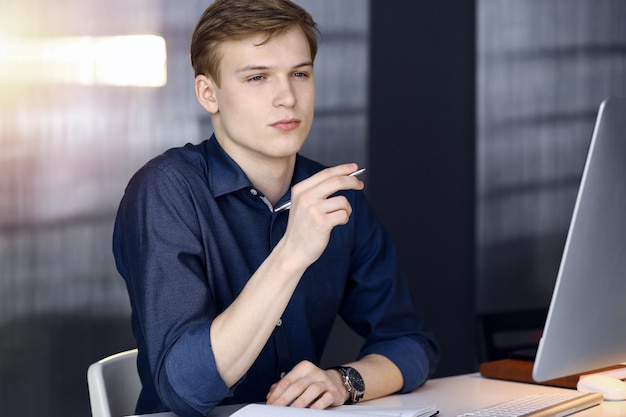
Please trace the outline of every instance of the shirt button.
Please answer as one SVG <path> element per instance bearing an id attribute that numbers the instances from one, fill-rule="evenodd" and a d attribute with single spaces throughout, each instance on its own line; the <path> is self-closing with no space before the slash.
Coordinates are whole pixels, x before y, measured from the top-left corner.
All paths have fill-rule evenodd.
<path id="1" fill-rule="evenodd" d="M 255 189 L 251 188 L 250 190 L 250 194 L 254 196 L 256 196 L 258 193 L 259 192 Z"/>
<path id="2" fill-rule="evenodd" d="M 280 375 L 281 380 L 283 378 L 285 378 L 283 377 L 287 374 L 285 372 L 281 372 Z"/>
<path id="3" fill-rule="evenodd" d="M 280 318 L 276 324 L 277 327 L 280 327 L 282 324 L 282 318 L 281 320 Z"/>

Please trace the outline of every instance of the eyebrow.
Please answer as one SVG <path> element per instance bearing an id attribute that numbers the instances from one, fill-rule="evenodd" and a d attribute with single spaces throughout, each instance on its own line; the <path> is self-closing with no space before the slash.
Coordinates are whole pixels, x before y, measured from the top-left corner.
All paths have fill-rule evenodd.
<path id="1" fill-rule="evenodd" d="M 234 72 L 239 73 L 240 73 L 252 71 L 265 71 L 273 68 L 272 67 L 259 65 L 248 65 L 238 69 Z M 297 69 L 305 67 L 313 67 L 313 62 L 311 61 L 307 61 L 296 65 L 291 68 L 293 69 Z"/>

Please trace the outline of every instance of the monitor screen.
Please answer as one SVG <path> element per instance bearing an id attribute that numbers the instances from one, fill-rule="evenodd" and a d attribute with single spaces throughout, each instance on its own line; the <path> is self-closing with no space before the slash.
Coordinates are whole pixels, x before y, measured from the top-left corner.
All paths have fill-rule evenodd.
<path id="1" fill-rule="evenodd" d="M 586 372 L 626 362 L 626 99 L 610 98 L 601 104 L 596 121 L 573 213 L 546 322 L 534 364 L 533 377 L 538 382 Z"/>

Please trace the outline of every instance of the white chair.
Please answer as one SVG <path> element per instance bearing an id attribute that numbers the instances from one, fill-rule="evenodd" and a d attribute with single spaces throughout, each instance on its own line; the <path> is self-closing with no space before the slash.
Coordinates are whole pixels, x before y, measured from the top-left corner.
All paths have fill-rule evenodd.
<path id="1" fill-rule="evenodd" d="M 136 368 L 137 348 L 112 355 L 90 365 L 87 372 L 87 376 L 92 416 L 97 417 L 120 417 L 134 414 L 136 403 L 140 393 L 142 385 Z"/>

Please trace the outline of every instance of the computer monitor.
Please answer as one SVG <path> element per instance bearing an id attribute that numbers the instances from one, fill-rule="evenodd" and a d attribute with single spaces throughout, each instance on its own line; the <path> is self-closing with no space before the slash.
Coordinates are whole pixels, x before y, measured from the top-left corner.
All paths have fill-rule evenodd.
<path id="1" fill-rule="evenodd" d="M 538 382 L 586 372 L 626 362 L 626 99 L 609 98 L 600 105 L 554 289 L 543 333 L 539 345 L 533 369 L 533 378 Z"/>

